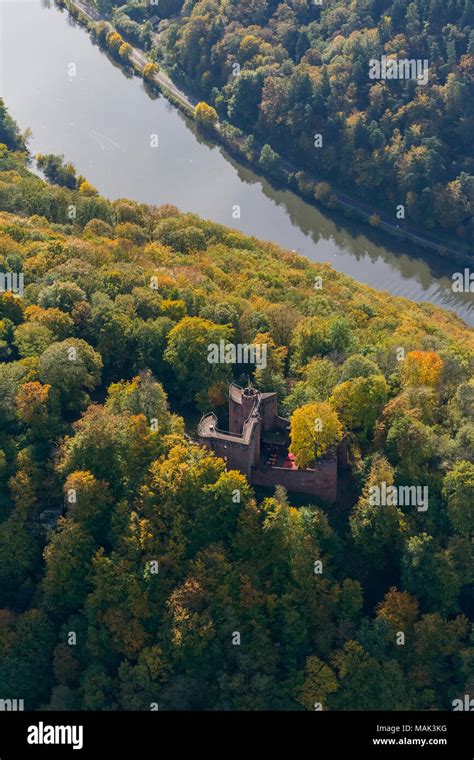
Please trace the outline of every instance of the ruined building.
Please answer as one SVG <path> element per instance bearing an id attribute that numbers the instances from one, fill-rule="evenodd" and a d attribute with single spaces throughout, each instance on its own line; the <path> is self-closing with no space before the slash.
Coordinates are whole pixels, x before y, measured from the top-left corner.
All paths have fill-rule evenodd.
<path id="1" fill-rule="evenodd" d="M 236 469 L 243 473 L 253 485 L 271 487 L 282 485 L 289 491 L 304 493 L 317 497 L 328 503 L 334 503 L 337 497 L 338 469 L 347 465 L 347 446 L 345 441 L 324 456 L 315 460 L 314 468 L 302 470 L 297 467 L 293 457 L 289 452 L 289 421 L 277 415 L 277 393 L 262 393 L 251 387 L 243 389 L 233 383 L 229 390 L 229 431 L 219 430 L 216 414 L 210 412 L 202 417 L 198 426 L 198 442 L 212 450 L 226 461 L 228 469 Z"/>

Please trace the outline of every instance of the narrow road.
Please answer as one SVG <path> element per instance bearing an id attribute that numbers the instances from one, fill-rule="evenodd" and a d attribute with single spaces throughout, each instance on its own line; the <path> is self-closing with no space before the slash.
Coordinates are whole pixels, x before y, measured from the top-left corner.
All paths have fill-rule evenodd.
<path id="1" fill-rule="evenodd" d="M 197 102 L 191 98 L 178 88 L 168 76 L 161 71 L 153 78 L 186 107 L 192 112 Z M 107 19 L 94 9 L 79 0 L 69 0 L 69 4 L 81 12 L 83 16 L 96 23 L 102 21 L 109 27 L 111 31 L 116 31 Z M 132 46 L 131 58 L 138 66 L 142 70 L 148 62 L 145 54 L 139 49 Z"/>

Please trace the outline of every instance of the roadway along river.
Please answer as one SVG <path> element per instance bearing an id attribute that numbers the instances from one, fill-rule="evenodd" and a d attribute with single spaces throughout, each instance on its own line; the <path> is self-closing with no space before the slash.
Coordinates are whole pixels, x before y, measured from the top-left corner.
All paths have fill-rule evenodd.
<path id="1" fill-rule="evenodd" d="M 337 269 L 378 289 L 420 301 L 424 300 L 453 309 L 470 323 L 474 324 L 474 295 L 452 293 L 450 276 L 461 267 L 404 244 L 393 241 L 381 233 L 331 214 L 323 213 L 288 190 L 277 188 L 247 167 L 238 164 L 219 147 L 211 144 L 197 135 L 192 122 L 186 118 L 163 97 L 150 98 L 139 78 L 125 76 L 91 40 L 86 32 L 48 0 L 0 0 L 0 93 L 21 129 L 31 128 L 33 135 L 29 145 L 32 152 L 64 154 L 102 193 L 112 199 L 126 197 L 153 204 L 172 203 L 179 207 L 297 251 L 314 261 L 328 261 Z M 241 206 L 241 219 L 233 219 L 232 210 L 235 205 Z M 150 147 L 150 136 L 158 135 L 158 148 Z M 70 76 L 70 64 L 75 64 L 77 76 Z"/>

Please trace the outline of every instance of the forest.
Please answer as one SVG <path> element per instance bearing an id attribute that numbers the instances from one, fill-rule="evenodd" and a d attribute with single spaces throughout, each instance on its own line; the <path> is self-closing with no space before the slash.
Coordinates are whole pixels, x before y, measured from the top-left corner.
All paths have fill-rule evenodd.
<path id="1" fill-rule="evenodd" d="M 474 335 L 455 314 L 375 291 L 332 269 L 171 206 L 152 207 L 124 199 L 110 202 L 68 165 L 66 186 L 45 181 L 33 173 L 23 138 L 0 100 L 0 274 L 24 277 L 23 287 L 0 293 L 0 679 L 2 698 L 25 699 L 25 709 L 70 710 L 434 710 L 447 709 L 473 691 L 472 547 L 474 488 Z M 278 390 L 282 412 L 294 421 L 317 408 L 348 438 L 352 477 L 343 497 L 330 507 L 283 491 L 255 493 L 240 472 L 226 470 L 225 462 L 194 443 L 193 435 L 201 410 L 224 410 L 229 383 L 250 380 L 262 390 Z M 269 361 L 260 368 L 206 362 L 207 344 L 222 340 L 266 343 Z M 379 484 L 428 488 L 430 508 L 374 503 L 370 490 Z M 43 169 L 64 182 L 62 159 L 41 156 Z"/>
<path id="2" fill-rule="evenodd" d="M 388 215 L 469 247 L 474 241 L 474 177 L 473 173 L 474 119 L 474 7 L 471 0 L 332 0 L 322 2 L 262 0 L 162 0 L 157 4 L 95 0 L 95 6 L 110 17 L 123 38 L 148 50 L 151 60 L 159 60 L 171 76 L 215 109 L 222 123 L 221 133 L 229 144 L 243 144 L 247 159 L 278 177 L 287 160 L 301 171 L 294 173 L 294 186 L 307 197 L 330 204 L 336 190 Z M 428 63 L 426 87 L 411 79 L 374 79 L 370 77 L 371 62 L 384 58 Z M 149 18 L 160 20 L 153 28 Z"/>

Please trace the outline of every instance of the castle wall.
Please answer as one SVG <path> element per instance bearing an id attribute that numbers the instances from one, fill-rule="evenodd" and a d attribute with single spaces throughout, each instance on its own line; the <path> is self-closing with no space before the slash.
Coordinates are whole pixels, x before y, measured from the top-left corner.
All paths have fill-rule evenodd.
<path id="1" fill-rule="evenodd" d="M 229 433 L 240 434 L 242 430 L 244 420 L 242 405 L 233 399 L 234 398 L 229 397 Z"/>
<path id="2" fill-rule="evenodd" d="M 349 469 L 348 451 L 349 449 L 349 441 L 346 435 L 342 440 L 337 447 L 337 460 L 338 466 L 342 469 Z"/>
<path id="3" fill-rule="evenodd" d="M 272 394 L 262 398 L 260 404 L 259 411 L 262 418 L 263 428 L 264 431 L 272 429 L 278 429 L 286 432 L 289 426 L 288 420 L 278 416 L 277 409 L 277 394 Z"/>
<path id="4" fill-rule="evenodd" d="M 259 466 L 260 458 L 260 420 L 257 419 L 254 425 L 253 432 L 248 443 L 233 441 L 228 439 L 224 439 L 204 436 L 199 437 L 199 443 L 212 451 L 218 456 L 227 460 L 227 469 L 236 469 L 243 473 L 250 480 L 252 466 Z"/>
<path id="5" fill-rule="evenodd" d="M 250 415 L 256 404 L 258 400 L 258 393 L 253 389 L 248 388 L 244 390 L 241 396 L 242 413 L 243 421 L 245 421 Z"/>
<path id="6" fill-rule="evenodd" d="M 262 398 L 260 404 L 259 411 L 261 415 L 263 424 L 263 430 L 268 430 L 274 427 L 274 420 L 277 415 L 277 397 L 275 393 L 273 395 Z"/>
<path id="7" fill-rule="evenodd" d="M 258 393 L 252 389 L 245 389 L 245 391 L 235 390 L 233 386 L 229 395 L 229 432 L 236 434 L 241 434 L 244 422 L 248 419 L 258 399 Z"/>
<path id="8" fill-rule="evenodd" d="M 282 468 L 252 467 L 251 471 L 250 482 L 254 485 L 266 487 L 284 486 L 287 490 L 310 495 L 318 498 L 327 503 L 335 503 L 337 496 L 337 460 L 333 458 L 316 463 L 315 470 L 293 470 Z"/>
<path id="9" fill-rule="evenodd" d="M 289 421 L 286 419 L 279 416 L 276 416 L 273 421 L 273 427 L 276 429 L 282 430 L 284 432 L 288 432 L 289 428 Z"/>
<path id="10" fill-rule="evenodd" d="M 249 480 L 252 466 L 251 449 L 250 445 L 210 438 L 201 438 L 199 442 L 207 448 L 213 451 L 217 456 L 227 460 L 226 469 L 236 469 L 243 473 Z"/>

